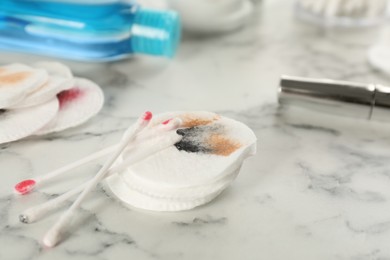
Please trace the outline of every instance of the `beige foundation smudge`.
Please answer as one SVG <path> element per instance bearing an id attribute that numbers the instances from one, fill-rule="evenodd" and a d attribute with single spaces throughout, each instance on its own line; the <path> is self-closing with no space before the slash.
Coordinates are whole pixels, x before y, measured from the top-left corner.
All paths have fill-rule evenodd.
<path id="1" fill-rule="evenodd" d="M 228 156 L 234 152 L 242 146 L 239 142 L 228 137 L 224 135 L 218 134 L 212 134 L 207 138 L 206 142 L 209 146 L 213 152 L 213 153 L 217 155 Z"/>
<path id="2" fill-rule="evenodd" d="M 222 156 L 229 156 L 243 145 L 227 135 L 222 125 L 217 123 L 221 116 L 216 115 L 216 116 L 207 118 L 203 117 L 199 117 L 189 114 L 185 114 L 180 116 L 183 121 L 183 130 L 181 130 L 179 134 L 183 136 L 183 140 L 175 145 L 179 150 L 183 150 L 189 152 L 194 152 L 207 153 Z"/>
<path id="3" fill-rule="evenodd" d="M 11 85 L 15 85 L 27 79 L 31 74 L 32 73 L 28 72 L 24 71 L 25 72 L 19 72 L 11 73 L 3 75 L 5 73 L 0 73 L 0 87 L 8 86 Z"/>
<path id="4" fill-rule="evenodd" d="M 219 116 L 216 116 L 210 119 L 207 119 L 194 116 L 190 115 L 185 115 L 181 116 L 181 118 L 183 121 L 183 122 L 182 126 L 186 128 L 191 128 L 191 127 L 207 125 L 212 123 L 220 118 Z"/>

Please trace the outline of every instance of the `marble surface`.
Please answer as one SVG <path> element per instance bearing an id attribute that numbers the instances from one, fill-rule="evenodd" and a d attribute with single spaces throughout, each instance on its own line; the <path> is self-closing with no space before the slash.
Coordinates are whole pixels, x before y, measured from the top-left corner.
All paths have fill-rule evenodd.
<path id="1" fill-rule="evenodd" d="M 298 21 L 293 15 L 291 1 L 281 0 L 265 0 L 256 4 L 256 12 L 248 26 L 231 34 L 211 37 L 185 36 L 176 60 L 168 61 L 146 58 L 136 58 L 108 64 L 84 64 L 67 62 L 77 75 L 93 79 L 102 86 L 107 101 L 102 112 L 88 123 L 74 129 L 43 137 L 34 137 L 0 146 L 0 260 L 48 259 L 67 260 L 86 259 L 102 260 L 107 259 L 312 259 L 390 259 L 390 131 L 389 125 L 323 115 L 298 109 L 286 110 L 278 108 L 276 91 L 280 74 L 325 77 L 366 82 L 386 83 L 389 78 L 370 68 L 366 61 L 366 50 L 379 34 L 378 30 L 324 30 Z M 54 249 L 45 249 L 41 245 L 42 236 L 60 215 L 61 210 L 33 224 L 21 224 L 17 215 L 25 209 L 55 197 L 94 175 L 100 164 L 94 163 L 85 166 L 27 196 L 17 196 L 12 193 L 13 185 L 23 179 L 42 174 L 118 141 L 123 130 L 146 108 L 156 113 L 174 110 L 209 110 L 237 119 L 249 125 L 258 136 L 258 154 L 246 161 L 239 176 L 230 187 L 213 202 L 190 211 L 173 213 L 158 213 L 125 208 L 99 188 L 83 204 L 67 238 Z M 16 61 L 27 62 L 44 58 L 18 54 L 0 53 L 0 63 Z"/>

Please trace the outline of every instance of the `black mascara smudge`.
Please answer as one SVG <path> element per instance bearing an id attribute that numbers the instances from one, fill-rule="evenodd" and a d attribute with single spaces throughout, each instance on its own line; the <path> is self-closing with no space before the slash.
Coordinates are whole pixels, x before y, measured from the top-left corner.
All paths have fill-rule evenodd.
<path id="1" fill-rule="evenodd" d="M 219 133 L 224 128 L 220 125 L 215 125 L 213 126 L 198 126 L 182 129 L 176 130 L 177 134 L 183 136 L 183 137 L 179 142 L 175 143 L 175 147 L 180 151 L 183 151 L 193 153 L 213 153 L 213 151 L 205 141 L 210 134 L 215 133 Z"/>

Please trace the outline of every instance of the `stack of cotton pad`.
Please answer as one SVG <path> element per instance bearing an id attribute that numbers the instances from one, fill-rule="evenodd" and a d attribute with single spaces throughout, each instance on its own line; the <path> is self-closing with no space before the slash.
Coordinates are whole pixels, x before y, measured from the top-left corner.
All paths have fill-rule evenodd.
<path id="1" fill-rule="evenodd" d="M 104 100 L 102 91 L 98 86 L 89 80 L 78 78 L 74 78 L 70 70 L 66 66 L 59 63 L 51 62 L 41 62 L 30 66 L 19 64 L 12 64 L 0 67 L 0 144 L 17 140 L 32 135 L 40 135 L 63 130 L 81 124 L 97 113 L 101 109 Z"/>
<path id="2" fill-rule="evenodd" d="M 107 179 L 107 185 L 114 195 L 125 204 L 143 209 L 158 211 L 177 211 L 190 209 L 209 202 L 224 190 L 236 177 L 245 158 L 256 153 L 256 138 L 254 134 L 246 125 L 231 119 L 207 112 L 175 112 L 160 115 L 155 118 L 152 123 L 157 124 L 174 117 L 180 117 L 183 121 L 183 127 L 176 132 L 183 137 L 181 141 L 170 147 L 128 168 L 123 172 L 113 175 Z M 126 159 L 126 153 L 121 158 Z"/>

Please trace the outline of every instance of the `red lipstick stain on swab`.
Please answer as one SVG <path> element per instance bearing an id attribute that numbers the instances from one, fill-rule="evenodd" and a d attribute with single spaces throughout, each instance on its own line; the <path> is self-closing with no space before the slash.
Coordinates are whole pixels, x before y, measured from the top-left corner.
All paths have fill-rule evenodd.
<path id="1" fill-rule="evenodd" d="M 60 92 L 61 93 L 57 94 L 57 99 L 58 97 L 60 109 L 67 105 L 73 101 L 79 98 L 83 95 L 83 91 L 77 87 L 74 87 L 74 88 Z"/>
<path id="2" fill-rule="evenodd" d="M 36 183 L 34 180 L 29 179 L 18 183 L 18 184 L 15 185 L 15 189 L 18 193 L 23 195 L 31 191 L 34 187 Z"/>
<path id="3" fill-rule="evenodd" d="M 151 112 L 150 111 L 146 111 L 143 116 L 143 119 L 148 121 L 151 120 L 152 116 L 153 116 Z"/>
<path id="4" fill-rule="evenodd" d="M 164 125 L 168 124 L 172 119 L 169 119 L 163 122 L 161 123 Z"/>

